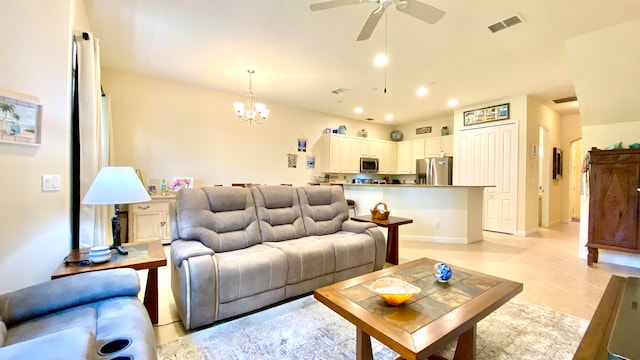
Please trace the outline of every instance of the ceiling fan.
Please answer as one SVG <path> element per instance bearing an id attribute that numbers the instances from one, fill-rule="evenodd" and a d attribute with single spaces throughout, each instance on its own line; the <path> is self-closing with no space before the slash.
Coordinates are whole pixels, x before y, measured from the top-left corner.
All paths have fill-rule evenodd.
<path id="1" fill-rule="evenodd" d="M 416 0 L 332 0 L 324 2 L 311 4 L 309 8 L 313 11 L 318 11 L 342 6 L 353 5 L 361 3 L 376 3 L 380 5 L 370 14 L 359 35 L 356 41 L 360 41 L 369 39 L 386 9 L 390 4 L 395 4 L 397 10 L 404 13 L 431 24 L 435 24 L 445 15 L 444 11 Z"/>

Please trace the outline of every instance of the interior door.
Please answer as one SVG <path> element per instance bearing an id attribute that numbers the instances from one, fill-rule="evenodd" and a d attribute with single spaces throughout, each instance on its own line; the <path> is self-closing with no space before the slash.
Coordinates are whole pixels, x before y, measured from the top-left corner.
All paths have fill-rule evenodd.
<path id="1" fill-rule="evenodd" d="M 516 230 L 517 210 L 517 156 L 518 152 L 517 137 L 517 124 L 507 124 L 473 129 L 465 129 L 460 132 L 458 179 L 460 185 L 491 185 L 495 187 L 485 188 L 483 214 L 483 229 L 485 230 L 515 234 Z"/>

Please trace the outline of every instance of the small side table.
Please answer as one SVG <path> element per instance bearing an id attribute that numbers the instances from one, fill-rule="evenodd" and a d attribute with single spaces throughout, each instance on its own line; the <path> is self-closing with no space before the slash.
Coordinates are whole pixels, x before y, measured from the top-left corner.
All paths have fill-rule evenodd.
<path id="1" fill-rule="evenodd" d="M 413 219 L 391 216 L 386 220 L 373 219 L 371 215 L 363 215 L 350 218 L 353 220 L 361 222 L 371 222 L 381 227 L 388 228 L 386 257 L 386 261 L 395 265 L 399 264 L 398 255 L 398 249 L 399 245 L 398 234 L 398 226 L 406 224 L 413 223 Z"/>
<path id="2" fill-rule="evenodd" d="M 58 267 L 51 277 L 53 279 L 88 272 L 119 268 L 131 268 L 137 270 L 149 269 L 143 302 L 149 314 L 152 324 L 158 324 L 158 267 L 167 265 L 167 260 L 162 245 L 160 241 L 151 241 L 145 242 L 125 243 L 121 245 L 130 253 L 127 255 L 121 255 L 116 252 L 112 253 L 112 258 L 107 262 L 82 266 L 78 266 L 75 264 L 63 264 Z M 67 260 L 76 262 L 88 258 L 90 248 L 83 248 L 81 249 L 73 249 L 67 257 Z"/>

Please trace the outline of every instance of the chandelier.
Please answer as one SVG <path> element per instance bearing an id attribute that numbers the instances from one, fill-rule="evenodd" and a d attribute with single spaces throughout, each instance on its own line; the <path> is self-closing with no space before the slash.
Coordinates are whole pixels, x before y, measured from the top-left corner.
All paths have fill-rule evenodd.
<path id="1" fill-rule="evenodd" d="M 248 70 L 249 76 L 249 92 L 246 96 L 245 102 L 234 102 L 233 105 L 237 116 L 242 123 L 253 123 L 262 124 L 271 111 L 262 103 L 256 103 L 256 97 L 252 91 L 252 77 L 255 71 L 251 69 Z"/>

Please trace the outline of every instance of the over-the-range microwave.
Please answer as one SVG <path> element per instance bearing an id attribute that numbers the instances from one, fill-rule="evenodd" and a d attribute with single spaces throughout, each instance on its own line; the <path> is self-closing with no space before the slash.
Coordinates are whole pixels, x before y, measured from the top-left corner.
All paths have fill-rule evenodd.
<path id="1" fill-rule="evenodd" d="M 378 172 L 379 168 L 379 160 L 376 158 L 361 157 L 360 160 L 360 172 L 363 173 L 374 173 Z"/>

